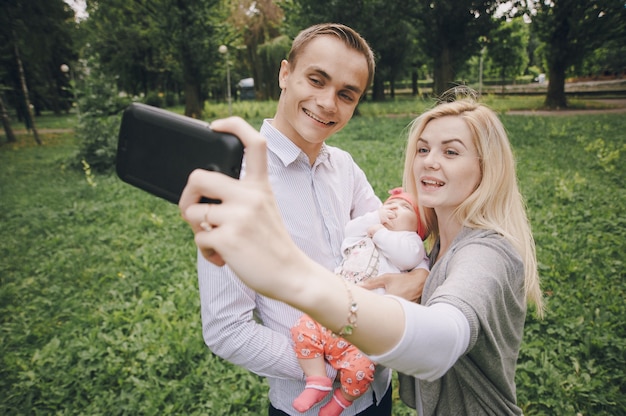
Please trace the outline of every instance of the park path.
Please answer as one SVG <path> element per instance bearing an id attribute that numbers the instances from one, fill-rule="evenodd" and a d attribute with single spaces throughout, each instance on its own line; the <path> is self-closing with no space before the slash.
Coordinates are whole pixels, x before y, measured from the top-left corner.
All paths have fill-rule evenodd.
<path id="1" fill-rule="evenodd" d="M 626 98 L 617 98 L 615 99 L 595 99 L 594 101 L 611 106 L 615 106 L 613 108 L 597 109 L 573 109 L 551 110 L 513 110 L 506 113 L 508 115 L 530 115 L 553 116 L 581 115 L 600 114 L 605 114 L 626 113 Z"/>
<path id="2" fill-rule="evenodd" d="M 41 134 L 56 134 L 69 133 L 74 131 L 74 129 L 72 128 L 65 128 L 49 129 L 43 128 L 45 129 L 39 129 L 38 127 L 37 132 Z M 14 130 L 15 135 L 16 134 L 25 134 L 30 133 L 25 130 L 26 129 L 23 129 L 19 130 Z"/>

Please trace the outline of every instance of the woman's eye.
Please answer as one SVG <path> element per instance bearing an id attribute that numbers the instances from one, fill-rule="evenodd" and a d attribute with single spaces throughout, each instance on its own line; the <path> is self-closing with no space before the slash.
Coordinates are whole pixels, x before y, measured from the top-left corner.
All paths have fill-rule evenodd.
<path id="1" fill-rule="evenodd" d="M 423 147 L 419 147 L 421 148 L 418 148 L 417 153 L 419 154 L 423 154 L 428 153 L 428 149 Z"/>
<path id="2" fill-rule="evenodd" d="M 458 152 L 452 149 L 448 149 L 444 151 L 444 154 L 447 156 L 458 156 L 459 154 Z"/>

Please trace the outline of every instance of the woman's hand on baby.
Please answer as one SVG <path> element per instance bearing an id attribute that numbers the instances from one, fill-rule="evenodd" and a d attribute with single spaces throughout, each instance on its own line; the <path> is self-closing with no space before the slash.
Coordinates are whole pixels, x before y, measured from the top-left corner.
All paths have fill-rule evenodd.
<path id="1" fill-rule="evenodd" d="M 371 290 L 378 288 L 383 288 L 386 294 L 398 296 L 413 302 L 418 302 L 422 295 L 425 283 L 430 271 L 420 268 L 408 272 L 402 273 L 388 273 L 362 281 L 359 285 L 366 289 Z"/>

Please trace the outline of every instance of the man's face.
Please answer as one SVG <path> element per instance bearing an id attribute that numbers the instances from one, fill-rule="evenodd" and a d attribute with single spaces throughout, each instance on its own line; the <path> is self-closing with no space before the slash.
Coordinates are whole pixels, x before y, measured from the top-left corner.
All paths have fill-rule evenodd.
<path id="1" fill-rule="evenodd" d="M 342 42 L 332 36 L 322 36 L 311 41 L 298 56 L 295 66 L 290 65 L 286 60 L 282 62 L 279 74 L 279 84 L 282 90 L 281 96 L 273 125 L 290 139 L 312 158 L 316 156 L 323 142 L 333 134 L 342 129 L 351 118 L 361 96 L 367 87 L 368 73 L 367 59 L 361 53 L 349 48 Z"/>

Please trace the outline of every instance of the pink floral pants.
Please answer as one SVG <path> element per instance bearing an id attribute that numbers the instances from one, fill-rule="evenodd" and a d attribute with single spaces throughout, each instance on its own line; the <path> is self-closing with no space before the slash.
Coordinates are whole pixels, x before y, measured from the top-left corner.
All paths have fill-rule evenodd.
<path id="1" fill-rule="evenodd" d="M 343 338 L 338 336 L 319 324 L 307 315 L 302 315 L 290 331 L 295 344 L 294 348 L 298 359 L 309 359 L 323 357 L 334 368 L 339 372 L 342 389 L 346 394 L 357 397 L 365 393 L 373 379 L 375 364 L 353 345 Z"/>

